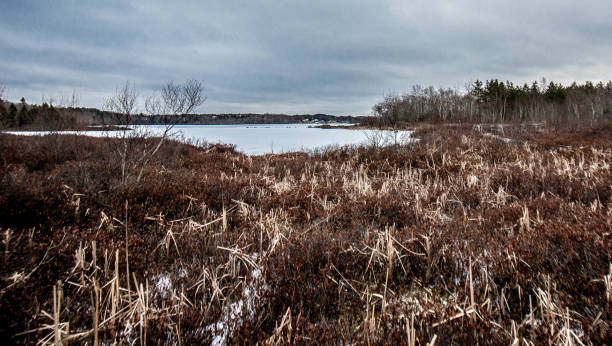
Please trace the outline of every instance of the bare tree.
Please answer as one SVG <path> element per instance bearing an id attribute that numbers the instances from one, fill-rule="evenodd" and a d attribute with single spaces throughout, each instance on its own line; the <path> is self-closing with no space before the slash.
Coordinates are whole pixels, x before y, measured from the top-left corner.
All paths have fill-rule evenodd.
<path id="1" fill-rule="evenodd" d="M 191 79 L 182 84 L 175 84 L 172 81 L 163 86 L 159 94 L 155 93 L 149 96 L 145 101 L 145 110 L 151 115 L 157 115 L 165 126 L 164 130 L 159 141 L 146 160 L 136 180 L 140 180 L 145 167 L 160 148 L 164 141 L 169 135 L 179 115 L 189 114 L 198 108 L 205 102 L 207 98 L 203 93 L 203 85 L 201 81 Z"/>
<path id="2" fill-rule="evenodd" d="M 203 86 L 201 81 L 191 79 L 187 81 L 183 84 L 183 92 L 185 100 L 185 107 L 183 111 L 184 114 L 189 114 L 194 111 L 202 105 L 207 99 L 206 95 L 203 95 Z"/>
<path id="3" fill-rule="evenodd" d="M 62 106 L 66 108 L 75 108 L 79 106 L 80 101 L 80 97 L 74 89 L 72 93 L 69 97 L 64 98 L 63 96 L 60 100 Z"/>
<path id="4" fill-rule="evenodd" d="M 384 96 L 384 100 L 373 107 L 373 110 L 376 115 L 380 117 L 383 126 L 392 131 L 394 145 L 398 145 L 398 136 L 402 121 L 402 113 L 405 113 L 405 107 L 399 96 L 391 94 Z"/>
<path id="5" fill-rule="evenodd" d="M 162 103 L 165 108 L 165 111 L 174 114 L 181 114 L 184 107 L 186 101 L 182 94 L 182 91 L 180 85 L 175 85 L 174 82 L 170 82 L 162 87 L 161 93 Z"/>
<path id="6" fill-rule="evenodd" d="M 140 135 L 128 128 L 122 128 L 119 140 L 120 145 L 114 148 L 120 158 L 121 166 L 121 185 L 127 185 L 134 173 L 139 170 L 144 170 L 143 164 L 147 159 L 150 154 L 146 150 L 138 154 L 134 148 L 134 140 Z M 105 108 L 113 113 L 113 119 L 116 124 L 127 125 L 131 125 L 133 121 L 133 114 L 136 108 L 137 98 L 138 98 L 134 82 L 127 81 L 122 87 L 116 89 L 115 93 L 105 101 Z"/>
<path id="7" fill-rule="evenodd" d="M 1 101 L 3 97 L 6 90 L 6 88 L 5 84 L 1 81 L 0 82 L 0 99 Z"/>
<path id="8" fill-rule="evenodd" d="M 129 125 L 133 122 L 133 114 L 135 110 L 138 96 L 137 95 L 135 87 L 135 83 L 127 81 L 122 87 L 116 90 L 115 94 L 108 98 L 105 103 L 105 108 L 114 113 L 115 121 L 120 124 Z"/>
<path id="9" fill-rule="evenodd" d="M 203 85 L 201 81 L 191 79 L 182 84 L 175 84 L 172 81 L 163 86 L 159 92 L 149 96 L 145 101 L 145 108 L 148 114 L 160 116 L 163 124 L 173 123 L 172 119 L 180 115 L 190 114 L 203 104 L 207 98 L 203 93 Z"/>
<path id="10" fill-rule="evenodd" d="M 69 97 L 64 98 L 63 96 L 61 99 L 61 106 L 60 111 L 65 119 L 71 124 L 69 126 L 77 126 L 77 117 L 79 113 L 78 109 L 80 101 L 80 97 L 74 89 L 72 93 Z"/>
<path id="11" fill-rule="evenodd" d="M 135 130 L 123 129 L 123 147 L 118 151 L 121 158 L 122 184 L 128 183 L 132 176 L 136 176 L 135 183 L 140 183 L 146 168 L 159 150 L 166 139 L 170 136 L 170 132 L 176 122 L 179 115 L 191 113 L 203 104 L 207 98 L 203 94 L 203 87 L 202 82 L 195 80 L 189 80 L 182 84 L 176 84 L 170 82 L 163 86 L 160 91 L 148 96 L 145 100 L 145 110 L 152 116 L 156 116 L 165 125 L 162 132 L 154 135 L 159 139 L 155 141 L 139 141 L 142 146 L 137 152 L 131 148 L 135 138 L 151 137 L 146 133 Z M 135 110 L 138 97 L 133 83 L 127 83 L 106 101 L 106 108 L 114 112 L 118 123 L 126 125 L 134 124 L 133 114 Z"/>

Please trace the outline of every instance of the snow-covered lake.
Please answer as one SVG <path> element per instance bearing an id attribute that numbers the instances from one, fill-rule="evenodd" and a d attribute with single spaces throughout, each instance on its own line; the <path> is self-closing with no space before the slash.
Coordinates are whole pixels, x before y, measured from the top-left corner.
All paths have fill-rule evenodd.
<path id="1" fill-rule="evenodd" d="M 308 124 L 244 124 L 240 125 L 177 125 L 172 128 L 173 137 L 184 141 L 235 144 L 238 150 L 250 155 L 256 155 L 270 153 L 279 153 L 295 151 L 307 151 L 322 147 L 366 144 L 374 138 L 380 141 L 389 140 L 393 134 L 389 131 L 357 130 L 350 130 L 337 128 L 325 129 L 313 127 Z M 66 131 L 61 133 L 79 134 L 99 137 L 120 135 L 122 131 Z M 151 135 L 161 134 L 165 126 L 157 125 L 134 126 L 135 131 L 144 132 Z M 411 131 L 401 131 L 398 135 L 398 140 L 404 142 L 409 141 Z M 12 131 L 8 133 L 28 135 L 44 135 L 50 132 L 30 132 Z"/>

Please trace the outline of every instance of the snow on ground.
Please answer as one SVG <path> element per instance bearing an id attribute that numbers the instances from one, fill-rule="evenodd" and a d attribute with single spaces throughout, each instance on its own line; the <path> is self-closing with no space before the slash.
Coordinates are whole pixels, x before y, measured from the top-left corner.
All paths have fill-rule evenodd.
<path id="1" fill-rule="evenodd" d="M 262 292 L 266 288 L 260 269 L 254 269 L 251 273 L 251 280 L 244 288 L 240 300 L 231 303 L 224 308 L 224 313 L 220 320 L 208 326 L 203 329 L 214 334 L 211 344 L 215 346 L 226 345 L 228 340 L 232 337 L 234 331 L 238 329 L 245 319 L 251 319 L 255 316 L 257 305 L 256 307 L 257 300 Z"/>

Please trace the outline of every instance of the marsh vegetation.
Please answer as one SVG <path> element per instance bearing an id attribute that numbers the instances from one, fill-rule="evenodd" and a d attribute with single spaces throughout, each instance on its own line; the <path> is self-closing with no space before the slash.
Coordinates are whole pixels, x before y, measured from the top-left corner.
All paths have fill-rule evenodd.
<path id="1" fill-rule="evenodd" d="M 3 244 L 0 299 L 0 336 L 15 343 L 134 343 L 142 344 L 247 343 L 297 343 L 512 344 L 604 344 L 610 341 L 612 322 L 610 248 L 612 225 L 612 129 L 604 124 L 586 127 L 506 128 L 502 136 L 473 130 L 472 126 L 420 126 L 414 135 L 421 141 L 387 147 L 364 146 L 277 155 L 247 156 L 228 146 L 204 144 L 197 146 L 166 140 L 140 174 L 127 174 L 115 151 L 117 139 L 53 135 L 32 138 L 0 134 L 1 169 L 0 222 Z M 132 152 L 145 152 L 160 142 L 154 138 L 127 138 Z"/>

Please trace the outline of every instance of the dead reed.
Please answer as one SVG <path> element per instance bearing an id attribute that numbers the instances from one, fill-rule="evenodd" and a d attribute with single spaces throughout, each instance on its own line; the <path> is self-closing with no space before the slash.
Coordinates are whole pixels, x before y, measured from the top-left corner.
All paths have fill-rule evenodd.
<path id="1" fill-rule="evenodd" d="M 601 128 L 566 134 L 566 139 L 552 141 L 550 133 L 505 131 L 510 142 L 464 128 L 441 128 L 418 131 L 421 142 L 392 148 L 348 147 L 318 152 L 247 157 L 221 145 L 192 146 L 170 141 L 164 144 L 136 184 L 121 184 L 121 167 L 105 149 L 107 139 L 68 137 L 65 145 L 44 151 L 46 138 L 23 138 L 1 134 L 0 226 L 4 244 L 0 292 L 0 337 L 15 343 L 131 343 L 142 344 L 243 343 L 284 344 L 290 343 L 435 344 L 469 343 L 514 344 L 605 344 L 612 338 L 611 311 L 612 156 L 610 135 Z"/>

